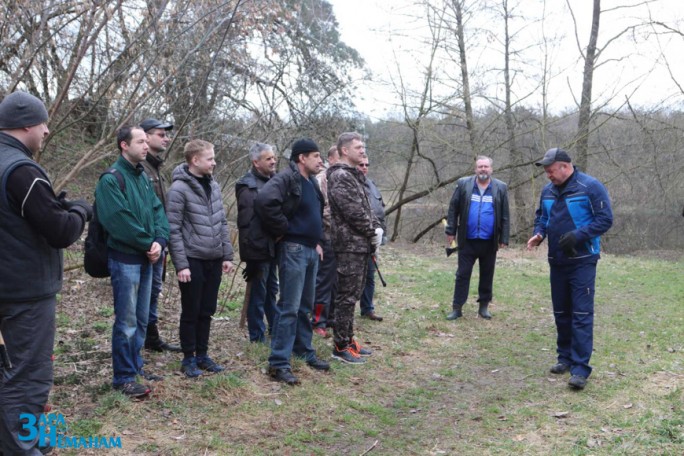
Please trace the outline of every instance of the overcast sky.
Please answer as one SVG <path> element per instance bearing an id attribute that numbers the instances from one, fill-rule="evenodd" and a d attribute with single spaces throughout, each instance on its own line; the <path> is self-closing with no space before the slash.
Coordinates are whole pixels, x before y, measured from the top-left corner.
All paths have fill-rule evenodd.
<path id="1" fill-rule="evenodd" d="M 408 0 L 331 0 L 343 41 L 360 52 L 373 74 L 372 81 L 359 83 L 357 104 L 360 111 L 374 118 L 381 118 L 399 112 L 396 88 L 400 77 L 406 87 L 419 91 L 430 47 L 420 42 L 426 34 L 425 7 Z M 539 84 L 543 70 L 542 36 L 546 36 L 550 44 L 546 53 L 551 62 L 548 106 L 555 112 L 573 109 L 581 89 L 583 64 L 579 49 L 587 46 L 593 0 L 574 0 L 570 1 L 577 23 L 577 33 L 566 2 L 561 0 L 509 0 L 509 7 L 513 5 L 516 18 L 511 25 L 516 34 L 513 47 L 520 52 L 520 59 L 512 65 L 517 70 L 515 94 L 528 107 L 539 108 L 542 102 Z M 633 33 L 626 33 L 608 46 L 594 75 L 594 105 L 609 103 L 610 107 L 622 105 L 628 95 L 633 105 L 649 107 L 657 106 L 681 109 L 684 98 L 669 73 L 684 87 L 684 37 L 674 34 L 646 37 L 649 29 L 641 28 Z M 502 48 L 498 40 L 503 34 L 503 23 L 493 11 L 474 14 L 466 25 L 469 69 L 471 73 L 471 87 L 480 86 L 490 99 L 503 96 L 501 72 L 497 68 L 503 67 Z M 599 40 L 599 47 L 630 25 L 646 22 L 650 16 L 654 20 L 665 22 L 684 31 L 681 20 L 684 15 L 684 2 L 680 0 L 659 0 L 645 3 L 641 0 L 603 0 Z M 455 64 L 444 61 L 436 69 L 438 77 L 457 76 L 460 70 Z M 437 86 L 437 94 L 441 96 L 453 91 L 447 83 Z M 469 5 L 500 5 L 500 1 L 469 1 Z M 477 106 L 485 108 L 490 104 L 481 98 Z M 624 8 L 629 5 L 642 5 L 637 7 Z"/>

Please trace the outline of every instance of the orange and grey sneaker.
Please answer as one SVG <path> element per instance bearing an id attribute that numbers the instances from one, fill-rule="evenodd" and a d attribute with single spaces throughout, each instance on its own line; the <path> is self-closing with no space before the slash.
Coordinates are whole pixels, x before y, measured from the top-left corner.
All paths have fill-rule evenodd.
<path id="1" fill-rule="evenodd" d="M 372 355 L 372 351 L 368 349 L 362 347 L 356 339 L 352 339 L 350 346 L 359 356 L 363 357 L 367 357 Z"/>
<path id="2" fill-rule="evenodd" d="M 345 363 L 352 364 L 361 364 L 365 363 L 365 359 L 364 359 L 355 351 L 353 349 L 351 345 L 349 345 L 343 348 L 339 348 L 336 344 L 332 352 L 332 357 L 341 361 Z"/>

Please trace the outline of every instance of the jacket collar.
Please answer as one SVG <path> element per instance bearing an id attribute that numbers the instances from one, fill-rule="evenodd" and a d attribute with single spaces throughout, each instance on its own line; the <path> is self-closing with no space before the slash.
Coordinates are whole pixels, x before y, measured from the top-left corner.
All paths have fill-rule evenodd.
<path id="1" fill-rule="evenodd" d="M 250 171 L 256 178 L 266 182 L 267 181 L 272 177 L 270 176 L 266 176 L 262 174 L 261 174 L 253 165 Z"/>
<path id="2" fill-rule="evenodd" d="M 124 158 L 123 155 L 120 155 L 118 161 L 124 169 L 133 174 L 137 176 L 144 172 L 143 166 L 139 163 L 134 165 Z"/>
<path id="3" fill-rule="evenodd" d="M 148 152 L 147 156 L 146 157 L 146 161 L 156 169 L 159 169 L 160 167 L 164 162 L 164 160 L 159 157 L 152 154 Z"/>
<path id="4" fill-rule="evenodd" d="M 19 149 L 22 152 L 27 155 L 28 158 L 33 159 L 33 155 L 31 151 L 19 140 L 13 136 L 0 131 L 0 143 Z"/>

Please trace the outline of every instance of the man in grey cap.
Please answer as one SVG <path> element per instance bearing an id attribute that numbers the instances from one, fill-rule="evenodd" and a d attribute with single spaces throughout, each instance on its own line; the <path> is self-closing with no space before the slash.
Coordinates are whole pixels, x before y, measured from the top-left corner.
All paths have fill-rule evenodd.
<path id="1" fill-rule="evenodd" d="M 152 118 L 143 120 L 140 125 L 147 135 L 148 151 L 145 161 L 141 162 L 145 172 L 149 178 L 156 194 L 164 207 L 166 207 L 165 197 L 166 193 L 166 183 L 160 169 L 164 161 L 163 156 L 172 139 L 170 132 L 173 128 L 173 124 Z M 161 290 L 166 261 L 166 255 L 164 251 L 159 261 L 154 264 L 148 323 L 145 344 L 146 349 L 159 352 L 165 351 L 176 352 L 181 352 L 181 346 L 174 344 L 169 344 L 160 337 L 158 326 L 158 301 Z"/>
<path id="2" fill-rule="evenodd" d="M 67 201 L 63 194 L 56 197 L 46 172 L 31 157 L 39 151 L 49 133 L 47 125 L 48 113 L 42 101 L 26 92 L 13 92 L 0 103 L 0 243 L 0 328 L 9 357 L 9 364 L 0 366 L 0 455 L 39 455 L 38 436 L 32 438 L 22 431 L 21 414 L 33 415 L 37 419 L 43 413 L 53 381 L 52 357 L 55 331 L 55 317 L 56 295 L 62 288 L 63 265 L 62 250 L 77 240 L 92 216 L 92 207 L 84 200 Z"/>
<path id="3" fill-rule="evenodd" d="M 557 363 L 549 369 L 554 375 L 570 372 L 569 387 L 579 390 L 583 389 L 592 370 L 589 363 L 593 348 L 594 296 L 597 263 L 600 257 L 600 237 L 612 226 L 613 218 L 609 196 L 604 186 L 596 179 L 577 170 L 573 165 L 567 152 L 559 148 L 552 148 L 546 152 L 542 160 L 535 164 L 543 167 L 550 182 L 542 190 L 534 224 L 534 235 L 527 241 L 527 249 L 532 250 L 548 237 L 548 259 L 550 266 L 551 295 L 557 332 Z"/>

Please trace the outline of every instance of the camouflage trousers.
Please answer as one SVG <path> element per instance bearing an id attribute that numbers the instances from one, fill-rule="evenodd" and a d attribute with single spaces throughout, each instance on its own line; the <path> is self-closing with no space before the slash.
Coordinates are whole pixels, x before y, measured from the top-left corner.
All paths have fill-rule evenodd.
<path id="1" fill-rule="evenodd" d="M 353 329 L 355 305 L 360 298 L 364 289 L 370 253 L 359 253 L 335 252 L 337 267 L 337 289 L 334 301 L 334 342 L 339 349 L 343 348 L 350 344 L 354 335 Z"/>

